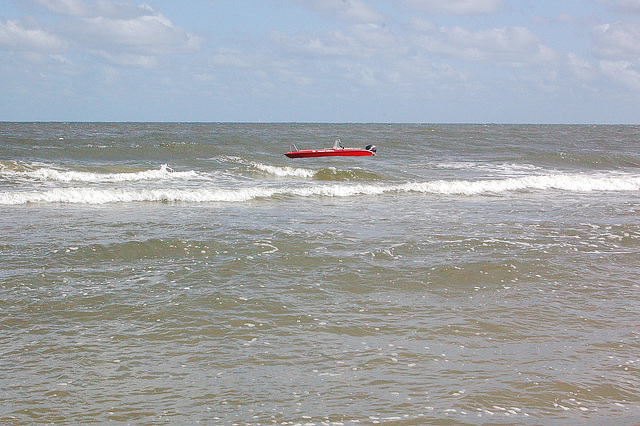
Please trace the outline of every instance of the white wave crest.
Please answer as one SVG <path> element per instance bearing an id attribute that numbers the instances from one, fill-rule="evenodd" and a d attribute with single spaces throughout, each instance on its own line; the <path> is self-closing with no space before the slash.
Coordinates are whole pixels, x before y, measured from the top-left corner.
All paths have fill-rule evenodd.
<path id="1" fill-rule="evenodd" d="M 583 175 L 542 175 L 503 179 L 472 181 L 441 181 L 409 183 L 400 185 L 399 190 L 444 195 L 482 195 L 499 194 L 507 192 L 541 190 L 556 190 L 572 192 L 609 191 L 635 191 L 640 189 L 640 176 L 613 176 L 603 177 Z"/>
<path id="2" fill-rule="evenodd" d="M 531 173 L 542 169 L 541 167 L 530 164 L 506 163 L 492 164 L 494 163 L 483 163 L 456 161 L 451 162 L 435 163 L 429 163 L 428 166 L 435 169 L 460 170 L 481 171 L 495 174 L 506 175 L 519 175 Z"/>
<path id="3" fill-rule="evenodd" d="M 135 172 L 109 173 L 101 173 L 77 171 L 61 171 L 48 167 L 35 168 L 35 170 L 21 171 L 2 171 L 2 174 L 17 177 L 35 179 L 44 181 L 67 182 L 89 182 L 93 183 L 108 182 L 130 182 L 150 180 L 179 179 L 188 179 L 197 177 L 196 171 L 173 171 L 170 167 L 165 164 L 158 169 Z"/>
<path id="4" fill-rule="evenodd" d="M 296 168 L 288 166 L 276 166 L 268 165 L 260 163 L 251 163 L 251 165 L 257 169 L 270 174 L 274 175 L 278 177 L 293 177 L 310 178 L 315 175 L 316 171 L 309 169 L 300 168 Z"/>
<path id="5" fill-rule="evenodd" d="M 152 189 L 146 190 L 82 188 L 61 188 L 43 191 L 15 192 L 0 193 L 0 205 L 12 205 L 36 203 L 100 204 L 138 202 L 243 202 L 260 197 L 269 197 L 274 195 L 277 191 L 261 188 L 248 188 L 240 190 L 209 190 L 203 189 L 195 190 Z"/>
<path id="6" fill-rule="evenodd" d="M 219 156 L 221 161 L 229 162 L 239 164 L 279 177 L 292 177 L 311 178 L 316 174 L 316 170 L 286 166 L 279 166 L 269 165 L 257 162 L 245 160 L 239 157 L 229 156 Z"/>
<path id="7" fill-rule="evenodd" d="M 244 202 L 260 198 L 285 197 L 349 197 L 363 195 L 373 196 L 396 193 L 418 193 L 434 195 L 458 195 L 462 196 L 493 195 L 522 191 L 541 191 L 552 190 L 572 192 L 593 192 L 640 191 L 640 176 L 615 176 L 603 177 L 579 175 L 548 175 L 504 179 L 473 181 L 446 181 L 414 182 L 399 184 L 381 184 L 377 183 L 312 185 L 301 187 L 263 187 L 259 186 L 236 189 L 134 189 L 62 188 L 39 191 L 9 192 L 0 192 L 0 205 L 12 205 L 32 203 L 62 203 L 101 204 L 127 202 Z"/>

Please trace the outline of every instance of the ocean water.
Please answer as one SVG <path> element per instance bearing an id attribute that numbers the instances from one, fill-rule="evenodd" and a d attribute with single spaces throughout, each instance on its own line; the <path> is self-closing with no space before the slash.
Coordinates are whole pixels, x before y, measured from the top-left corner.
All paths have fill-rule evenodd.
<path id="1" fill-rule="evenodd" d="M 0 123 L 0 423 L 14 425 L 47 423 L 228 424 L 639 424 L 640 420 L 640 126 L 531 125 Z M 291 159 L 282 156 L 293 143 L 300 149 L 331 146 L 336 136 L 347 146 L 377 145 L 376 157 Z"/>

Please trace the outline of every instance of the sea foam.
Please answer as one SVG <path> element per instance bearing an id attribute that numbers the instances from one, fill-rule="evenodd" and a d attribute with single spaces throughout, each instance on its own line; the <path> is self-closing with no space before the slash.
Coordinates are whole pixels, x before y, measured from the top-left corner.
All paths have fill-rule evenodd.
<path id="1" fill-rule="evenodd" d="M 291 177 L 310 178 L 314 176 L 316 171 L 312 169 L 298 167 L 270 165 L 258 162 L 245 160 L 239 157 L 229 156 L 222 156 L 218 158 L 222 161 L 239 164 L 254 170 L 257 170 L 264 173 L 278 177 Z"/>
<path id="2" fill-rule="evenodd" d="M 256 199 L 266 199 L 276 197 L 335 197 L 376 196 L 385 194 L 416 193 L 431 195 L 463 196 L 498 195 L 516 192 L 543 191 L 592 192 L 636 191 L 640 189 L 640 176 L 543 175 L 514 178 L 472 181 L 461 180 L 447 181 L 411 182 L 396 184 L 368 183 L 350 184 L 311 184 L 304 186 L 286 186 L 274 187 L 254 186 L 235 189 L 219 188 L 180 189 L 84 188 L 61 188 L 36 191 L 18 191 L 0 192 L 0 204 L 9 205 L 32 203 L 62 203 L 97 204 L 137 202 L 244 202 Z"/>
<path id="3" fill-rule="evenodd" d="M 240 190 L 207 190 L 203 189 L 191 190 L 165 189 L 110 189 L 88 188 L 60 188 L 51 190 L 20 192 L 6 192 L 0 193 L 0 204 L 12 205 L 32 203 L 60 203 L 83 204 L 97 204 L 143 202 L 244 202 L 255 198 L 272 196 L 274 192 L 263 188 L 248 188 Z"/>
<path id="4" fill-rule="evenodd" d="M 440 181 L 408 183 L 399 186 L 399 190 L 430 194 L 453 195 L 490 195 L 518 191 L 555 190 L 573 192 L 612 191 L 635 191 L 640 189 L 640 176 L 594 176 L 574 174 L 566 175 L 551 175 L 529 176 L 513 178 L 472 181 Z"/>
<path id="5" fill-rule="evenodd" d="M 296 168 L 288 166 L 276 166 L 268 165 L 260 163 L 252 162 L 251 165 L 257 169 L 268 174 L 274 175 L 278 177 L 293 177 L 310 178 L 314 176 L 317 171 L 309 169 L 301 168 Z"/>
<path id="6" fill-rule="evenodd" d="M 33 179 L 42 181 L 65 182 L 85 182 L 90 183 L 113 182 L 132 182 L 150 180 L 177 179 L 190 179 L 199 176 L 195 171 L 174 171 L 166 164 L 157 169 L 140 171 L 136 172 L 106 173 L 101 173 L 78 171 L 62 171 L 49 167 L 39 167 L 32 170 L 21 171 L 7 170 L 1 170 L 0 174 L 9 177 L 16 177 Z"/>

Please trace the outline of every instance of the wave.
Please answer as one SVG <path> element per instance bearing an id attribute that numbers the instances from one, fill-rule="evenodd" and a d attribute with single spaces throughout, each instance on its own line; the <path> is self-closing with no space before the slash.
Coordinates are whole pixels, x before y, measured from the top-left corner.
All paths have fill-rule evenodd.
<path id="1" fill-rule="evenodd" d="M 159 189 L 110 189 L 88 188 L 61 188 L 52 190 L 16 192 L 6 192 L 0 193 L 0 205 L 13 205 L 33 203 L 60 203 L 83 204 L 101 204 L 139 202 L 242 202 L 261 197 L 274 195 L 274 192 L 260 188 L 247 188 L 239 190 L 209 190 L 205 189 L 191 190 Z"/>
<path id="2" fill-rule="evenodd" d="M 324 168 L 316 170 L 312 169 L 298 168 L 287 166 L 275 166 L 258 163 L 251 163 L 252 166 L 261 171 L 279 177 L 294 177 L 328 181 L 353 181 L 357 180 L 364 181 L 380 180 L 377 174 L 360 169 L 341 170 L 334 167 Z"/>
<path id="3" fill-rule="evenodd" d="M 333 167 L 329 167 L 317 171 L 313 177 L 315 180 L 328 181 L 378 181 L 383 179 L 378 174 L 364 170 L 364 169 L 357 168 L 346 170 L 341 170 Z"/>
<path id="4" fill-rule="evenodd" d="M 259 170 L 272 175 L 279 177 L 294 177 L 309 178 L 313 177 L 316 173 L 316 171 L 309 169 L 300 168 L 296 168 L 288 166 L 275 166 L 263 164 L 261 163 L 251 162 L 250 165 Z"/>
<path id="5" fill-rule="evenodd" d="M 351 184 L 318 184 L 299 187 L 270 187 L 258 186 L 233 189 L 138 189 L 62 188 L 37 191 L 18 191 L 0 192 L 0 205 L 15 205 L 33 203 L 54 203 L 99 204 L 139 202 L 185 202 L 189 203 L 212 202 L 245 202 L 258 199 L 289 197 L 336 197 L 373 196 L 386 194 L 413 193 L 429 195 L 461 196 L 498 195 L 516 192 L 546 191 L 550 190 L 572 192 L 601 192 L 640 191 L 640 176 L 627 176 L 545 175 L 502 179 L 471 181 L 460 180 L 448 181 L 410 182 L 399 184 L 367 183 Z"/>
<path id="6" fill-rule="evenodd" d="M 594 191 L 603 192 L 628 191 L 636 191 L 640 189 L 640 176 L 619 175 L 615 176 L 594 176 L 574 174 L 550 175 L 531 176 L 489 180 L 471 181 L 441 181 L 409 183 L 401 185 L 403 190 L 423 193 L 447 195 L 489 195 L 521 191 L 554 190 L 573 192 L 590 192 Z"/>
<path id="7" fill-rule="evenodd" d="M 89 182 L 93 183 L 110 182 L 131 182 L 151 180 L 182 179 L 189 179 L 199 177 L 195 171 L 174 171 L 168 165 L 164 164 L 158 169 L 141 171 L 135 172 L 101 173 L 78 171 L 61 171 L 48 167 L 42 167 L 30 168 L 26 170 L 13 170 L 7 167 L 0 168 L 0 177 L 11 178 L 23 178 L 33 179 L 41 181 L 67 182 Z"/>
<path id="8" fill-rule="evenodd" d="M 377 174 L 358 168 L 343 170 L 332 167 L 317 169 L 276 165 L 271 165 L 253 161 L 248 161 L 238 157 L 226 156 L 221 156 L 219 160 L 239 164 L 246 167 L 248 171 L 257 171 L 280 178 L 292 177 L 297 178 L 332 181 L 346 181 L 355 180 L 364 181 L 381 180 Z"/>
<path id="9" fill-rule="evenodd" d="M 536 166 L 532 164 L 504 163 L 500 163 L 496 164 L 465 161 L 449 161 L 451 162 L 431 163 L 426 164 L 427 168 L 438 169 L 472 171 L 480 171 L 492 174 L 505 175 L 518 175 L 529 174 L 533 172 L 541 171 L 543 167 Z"/>
<path id="10" fill-rule="evenodd" d="M 277 166 L 265 164 L 259 162 L 243 160 L 243 158 L 232 156 L 223 155 L 218 157 L 218 161 L 225 163 L 232 163 L 239 164 L 245 167 L 247 171 L 257 171 L 278 177 L 289 177 L 312 178 L 316 172 L 316 171 L 312 169 L 291 167 L 292 166 Z"/>
<path id="11" fill-rule="evenodd" d="M 532 156 L 532 161 L 553 167 L 576 167 L 581 169 L 604 170 L 631 169 L 636 169 L 640 166 L 640 162 L 637 157 L 637 153 L 607 152 L 561 152 L 540 154 Z"/>

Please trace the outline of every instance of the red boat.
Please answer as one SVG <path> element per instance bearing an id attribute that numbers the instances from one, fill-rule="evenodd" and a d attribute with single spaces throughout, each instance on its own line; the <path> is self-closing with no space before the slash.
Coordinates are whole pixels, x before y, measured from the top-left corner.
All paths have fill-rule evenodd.
<path id="1" fill-rule="evenodd" d="M 367 145 L 364 149 L 358 148 L 346 148 L 342 146 L 339 139 L 337 139 L 334 144 L 333 148 L 329 148 L 312 150 L 298 150 L 293 144 L 290 152 L 285 153 L 286 156 L 290 158 L 303 158 L 316 157 L 339 156 L 373 156 L 377 152 L 375 145 Z"/>

